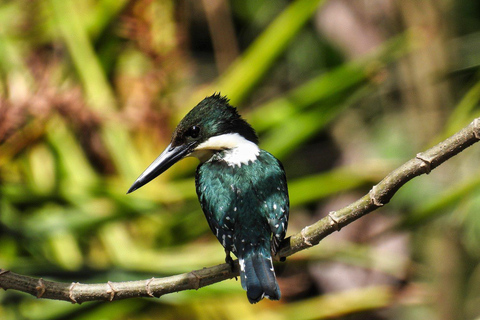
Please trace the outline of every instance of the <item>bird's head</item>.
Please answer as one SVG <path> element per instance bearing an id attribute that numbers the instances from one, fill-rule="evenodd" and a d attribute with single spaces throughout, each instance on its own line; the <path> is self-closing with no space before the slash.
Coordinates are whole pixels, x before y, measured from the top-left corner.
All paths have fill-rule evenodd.
<path id="1" fill-rule="evenodd" d="M 227 98 L 219 95 L 218 93 L 204 99 L 187 114 L 180 122 L 174 132 L 170 143 L 157 159 L 140 175 L 130 188 L 127 193 L 131 193 L 152 180 L 165 171 L 182 158 L 189 156 L 194 156 L 198 158 L 202 161 L 209 159 L 214 152 L 234 148 L 240 143 L 247 141 L 257 144 L 258 138 L 253 128 L 240 116 L 235 108 L 229 105 Z"/>

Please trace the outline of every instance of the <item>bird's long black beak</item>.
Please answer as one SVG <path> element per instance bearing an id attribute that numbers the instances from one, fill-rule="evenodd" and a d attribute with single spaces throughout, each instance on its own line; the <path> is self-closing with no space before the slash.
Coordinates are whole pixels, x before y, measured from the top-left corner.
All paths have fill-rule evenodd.
<path id="1" fill-rule="evenodd" d="M 175 163 L 189 154 L 191 145 L 187 144 L 172 147 L 171 144 L 161 153 L 161 155 L 152 162 L 147 168 L 137 179 L 132 185 L 127 192 L 128 194 L 138 189 L 146 184 L 168 169 Z"/>

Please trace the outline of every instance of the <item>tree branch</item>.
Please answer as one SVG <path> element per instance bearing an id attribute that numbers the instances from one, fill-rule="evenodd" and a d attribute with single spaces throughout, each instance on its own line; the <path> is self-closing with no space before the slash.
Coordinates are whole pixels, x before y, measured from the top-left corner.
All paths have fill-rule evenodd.
<path id="1" fill-rule="evenodd" d="M 480 118 L 477 118 L 468 126 L 449 138 L 424 152 L 418 154 L 413 158 L 389 174 L 369 191 L 370 192 L 355 202 L 337 211 L 330 212 L 326 217 L 309 226 L 305 227 L 302 231 L 284 240 L 278 254 L 279 258 L 290 256 L 297 252 L 316 245 L 325 237 L 363 216 L 388 203 L 393 196 L 405 183 L 422 174 L 427 174 L 444 162 L 480 140 Z M 70 283 L 54 282 L 13 273 L 7 270 L 0 269 L 0 287 L 6 290 L 12 289 L 28 293 L 40 298 L 52 299 L 69 301 L 73 303 L 81 303 L 87 301 L 109 301 L 137 297 L 159 297 L 165 294 L 180 291 L 199 288 L 238 276 L 238 264 L 237 260 L 232 271 L 229 264 L 223 264 L 174 276 L 144 280 L 124 282 L 109 282 L 102 284 L 83 284 L 76 282 Z"/>

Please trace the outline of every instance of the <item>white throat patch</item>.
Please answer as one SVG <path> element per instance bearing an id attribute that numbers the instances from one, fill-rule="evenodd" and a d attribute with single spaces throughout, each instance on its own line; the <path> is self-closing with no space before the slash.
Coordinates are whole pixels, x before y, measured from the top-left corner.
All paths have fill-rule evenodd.
<path id="1" fill-rule="evenodd" d="M 202 161 L 206 161 L 213 155 L 213 151 L 226 150 L 224 159 L 228 164 L 230 166 L 234 166 L 238 165 L 239 167 L 243 164 L 248 164 L 249 161 L 255 161 L 260 152 L 260 150 L 256 144 L 246 139 L 237 133 L 230 133 L 212 137 L 206 141 L 197 146 L 191 155 L 197 157 Z"/>

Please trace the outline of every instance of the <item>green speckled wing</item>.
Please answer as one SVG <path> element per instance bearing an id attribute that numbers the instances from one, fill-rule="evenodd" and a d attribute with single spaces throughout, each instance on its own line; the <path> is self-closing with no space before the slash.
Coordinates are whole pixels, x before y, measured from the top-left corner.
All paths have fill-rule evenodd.
<path id="1" fill-rule="evenodd" d="M 212 231 L 227 250 L 233 251 L 238 257 L 237 251 L 242 247 L 243 251 L 251 245 L 264 247 L 268 242 L 273 250 L 277 249 L 279 243 L 284 238 L 288 223 L 289 205 L 288 193 L 284 171 L 279 161 L 267 152 L 262 150 L 256 161 L 237 167 L 230 166 L 222 160 L 205 162 L 197 168 L 196 183 L 197 193 L 203 210 Z M 273 234 L 273 241 L 269 240 Z"/>

